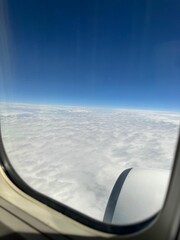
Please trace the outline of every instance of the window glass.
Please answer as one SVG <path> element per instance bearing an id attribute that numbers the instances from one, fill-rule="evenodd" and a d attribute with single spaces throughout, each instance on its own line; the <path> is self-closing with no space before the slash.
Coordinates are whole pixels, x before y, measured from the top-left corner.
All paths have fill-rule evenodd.
<path id="1" fill-rule="evenodd" d="M 180 19 L 180 1 L 111 1 L 105 0 L 79 1 L 68 0 L 60 1 L 40 0 L 36 1 L 28 0 L 1 0 L 0 5 L 0 95 L 1 131 L 3 143 L 8 157 L 13 166 L 22 179 L 36 190 L 95 219 L 114 224 L 128 224 L 144 220 L 152 215 L 162 207 L 163 202 L 168 184 L 169 174 L 171 170 L 179 131 L 180 107 L 180 33 L 179 29 Z M 118 192 L 116 203 L 112 209 L 111 201 Z M 135 209 L 140 212 L 136 217 Z M 139 199 L 140 204 L 133 202 Z M 121 176 L 120 183 L 116 180 Z M 129 172 L 123 171 L 132 168 Z"/>

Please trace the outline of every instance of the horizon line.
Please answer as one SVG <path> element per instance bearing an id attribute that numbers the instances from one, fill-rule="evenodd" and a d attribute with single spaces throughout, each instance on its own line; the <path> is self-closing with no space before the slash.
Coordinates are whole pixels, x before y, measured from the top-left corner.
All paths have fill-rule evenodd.
<path id="1" fill-rule="evenodd" d="M 105 105 L 101 105 L 79 104 L 61 103 L 56 103 L 32 102 L 24 102 L 18 101 L 14 102 L 10 101 L 0 101 L 0 104 L 16 104 L 29 105 L 50 106 L 54 106 L 71 107 L 75 107 L 88 108 L 97 109 L 95 108 L 102 109 L 112 109 L 127 110 L 131 110 L 148 111 L 163 112 L 167 112 L 176 113 L 180 114 L 180 110 L 170 109 L 147 108 L 143 107 L 135 107 L 129 106 Z"/>

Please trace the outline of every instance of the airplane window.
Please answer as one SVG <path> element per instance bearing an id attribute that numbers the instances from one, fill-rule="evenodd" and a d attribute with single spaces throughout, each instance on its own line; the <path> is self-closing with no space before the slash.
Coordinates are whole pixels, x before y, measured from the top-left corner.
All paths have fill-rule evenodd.
<path id="1" fill-rule="evenodd" d="M 180 14 L 180 1 L 154 1 L 142 0 L 138 1 L 112 0 L 75 0 L 40 0 L 36 1 L 28 0 L 0 0 L 0 107 L 1 135 L 4 147 L 9 160 L 18 175 L 30 186 L 37 191 L 92 218 L 109 224 L 122 225 L 132 224 L 143 221 L 157 213 L 162 207 L 166 194 L 179 132 L 180 108 Z"/>

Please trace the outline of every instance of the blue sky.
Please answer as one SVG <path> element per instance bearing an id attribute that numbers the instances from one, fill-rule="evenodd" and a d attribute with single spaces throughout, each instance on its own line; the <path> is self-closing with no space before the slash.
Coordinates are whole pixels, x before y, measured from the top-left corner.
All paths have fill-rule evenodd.
<path id="1" fill-rule="evenodd" d="M 5 30 L 1 36 L 1 47 L 7 44 L 7 49 L 0 56 L 0 61 L 3 67 L 2 81 L 4 92 L 1 96 L 1 100 L 21 102 L 44 103 L 102 106 L 176 110 L 180 110 L 180 1 L 170 0 L 155 1 L 145 0 L 75 0 L 2 0 L 4 15 L 3 25 Z"/>

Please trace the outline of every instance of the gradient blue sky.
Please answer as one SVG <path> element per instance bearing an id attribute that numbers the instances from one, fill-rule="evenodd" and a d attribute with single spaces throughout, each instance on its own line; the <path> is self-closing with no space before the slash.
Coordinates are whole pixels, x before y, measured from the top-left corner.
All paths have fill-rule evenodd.
<path id="1" fill-rule="evenodd" d="M 3 65 L 6 73 L 4 87 L 6 94 L 5 100 L 20 102 L 46 103 L 101 106 L 106 106 L 176 110 L 180 110 L 180 1 L 170 0 L 146 1 L 140 0 L 44 0 L 4 0 L 5 19 L 3 23 L 5 27 L 6 37 L 1 36 L 2 42 L 8 41 L 8 63 Z M 5 54 L 0 56 L 2 62 Z"/>

